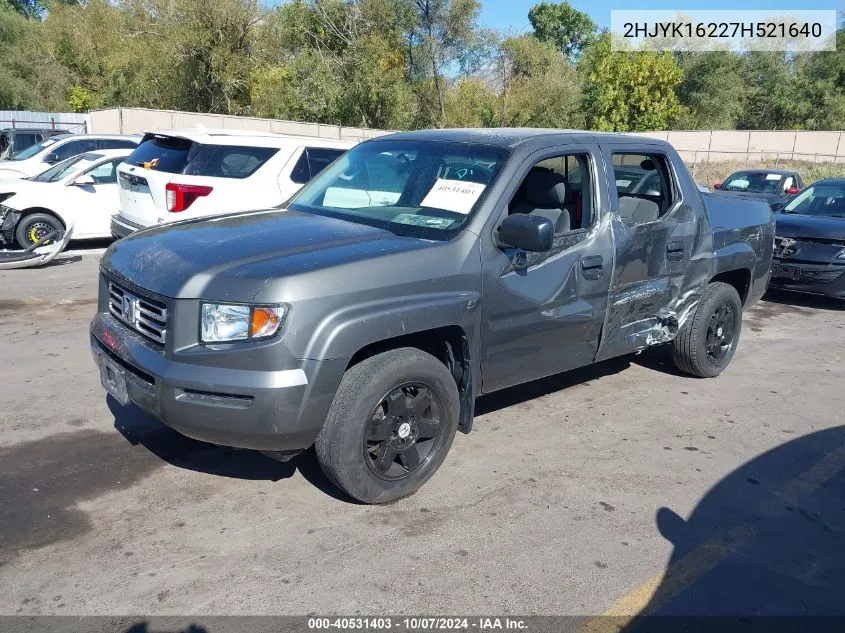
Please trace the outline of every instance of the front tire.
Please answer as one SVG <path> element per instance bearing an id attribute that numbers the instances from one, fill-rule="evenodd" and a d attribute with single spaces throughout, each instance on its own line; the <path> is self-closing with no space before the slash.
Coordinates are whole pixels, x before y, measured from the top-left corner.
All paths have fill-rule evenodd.
<path id="1" fill-rule="evenodd" d="M 45 236 L 55 231 L 64 231 L 65 228 L 61 221 L 51 215 L 44 213 L 30 213 L 19 220 L 15 233 L 16 242 L 23 248 L 28 248 L 37 242 Z"/>
<path id="2" fill-rule="evenodd" d="M 446 366 L 431 355 L 415 348 L 400 348 L 372 356 L 349 368 L 344 375 L 315 445 L 318 461 L 327 477 L 350 496 L 365 503 L 386 503 L 413 493 L 432 477 L 443 461 L 453 441 L 459 420 L 460 404 L 456 383 Z"/>
<path id="3" fill-rule="evenodd" d="M 698 377 L 716 377 L 728 366 L 734 355 L 739 341 L 742 321 L 742 303 L 736 289 L 731 285 L 721 282 L 713 282 L 708 285 L 693 315 L 678 333 L 673 343 L 673 358 L 676 365 L 682 372 Z"/>

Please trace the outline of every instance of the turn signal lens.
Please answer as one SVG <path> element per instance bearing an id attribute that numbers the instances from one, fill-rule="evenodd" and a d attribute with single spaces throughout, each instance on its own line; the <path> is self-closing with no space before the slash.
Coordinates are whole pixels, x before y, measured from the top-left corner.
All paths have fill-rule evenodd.
<path id="1" fill-rule="evenodd" d="M 285 308 L 281 306 L 276 306 L 272 307 L 254 307 L 251 322 L 251 338 L 262 338 L 271 336 L 277 332 L 283 320 L 285 313 Z"/>

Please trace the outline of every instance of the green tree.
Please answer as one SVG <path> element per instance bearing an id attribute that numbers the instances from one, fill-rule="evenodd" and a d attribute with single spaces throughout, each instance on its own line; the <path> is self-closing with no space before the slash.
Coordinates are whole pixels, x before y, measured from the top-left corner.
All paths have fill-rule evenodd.
<path id="1" fill-rule="evenodd" d="M 635 131 L 667 129 L 684 112 L 675 92 L 682 79 L 682 71 L 670 52 L 656 52 L 612 51 L 610 36 L 603 35 L 596 43 L 587 49 L 579 65 L 585 79 L 584 104 L 587 125 L 593 129 L 612 131 Z"/>
<path id="2" fill-rule="evenodd" d="M 410 75 L 412 79 L 421 80 L 416 84 L 421 112 L 428 113 L 427 120 L 421 123 L 442 127 L 445 117 L 447 84 L 444 76 L 447 70 L 454 67 L 466 70 L 476 62 L 480 31 L 476 25 L 481 7 L 480 0 L 405 0 L 414 10 L 414 20 L 406 36 Z M 433 95 L 436 108 L 430 110 Z"/>
<path id="3" fill-rule="evenodd" d="M 727 50 L 702 52 L 682 52 L 677 55 L 683 77 L 677 88 L 678 98 L 684 110 L 674 126 L 685 129 L 734 129 L 741 114 L 746 91 L 746 85 L 741 74 L 741 58 L 734 52 Z"/>
<path id="4" fill-rule="evenodd" d="M 746 94 L 737 124 L 739 129 L 770 129 L 774 130 L 802 128 L 808 114 L 807 103 L 801 99 L 801 92 L 794 78 L 793 60 L 783 51 L 752 51 L 743 55 L 740 70 L 742 80 L 746 87 Z"/>
<path id="5" fill-rule="evenodd" d="M 517 126 L 571 128 L 584 127 L 584 118 L 581 111 L 581 81 L 567 58 L 551 44 L 542 42 L 531 34 L 504 40 L 501 46 L 498 65 L 501 88 L 501 107 L 499 120 L 502 126 Z"/>
<path id="6" fill-rule="evenodd" d="M 797 61 L 796 82 L 801 94 L 801 99 L 806 105 L 807 112 L 805 123 L 809 129 L 826 130 L 845 130 L 845 27 L 838 29 L 836 36 L 836 51 L 821 51 L 802 56 Z"/>
<path id="7" fill-rule="evenodd" d="M 542 2 L 534 6 L 529 10 L 528 17 L 537 38 L 542 41 L 551 43 L 570 59 L 576 59 L 584 49 L 594 42 L 597 36 L 597 26 L 587 13 L 577 10 L 566 0 L 559 3 L 547 2 Z"/>
<path id="8" fill-rule="evenodd" d="M 494 91 L 481 79 L 477 77 L 467 77 L 458 82 L 447 92 L 444 123 L 445 127 L 494 127 L 497 123 L 497 112 L 499 99 Z"/>

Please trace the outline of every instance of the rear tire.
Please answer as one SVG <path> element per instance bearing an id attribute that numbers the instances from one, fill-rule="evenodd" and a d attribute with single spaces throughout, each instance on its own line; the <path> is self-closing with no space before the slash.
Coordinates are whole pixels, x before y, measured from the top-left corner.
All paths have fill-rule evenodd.
<path id="1" fill-rule="evenodd" d="M 454 378 L 444 364 L 431 355 L 415 348 L 400 348 L 372 356 L 349 368 L 343 377 L 315 446 L 320 467 L 331 481 L 353 498 L 366 503 L 386 503 L 413 493 L 437 471 L 452 444 L 459 421 L 460 401 Z"/>
<path id="2" fill-rule="evenodd" d="M 64 231 L 65 228 L 62 222 L 55 217 L 45 213 L 31 213 L 21 218 L 18 223 L 15 233 L 15 238 L 18 244 L 23 248 L 28 248 L 38 241 L 43 236 L 53 231 Z"/>
<path id="3" fill-rule="evenodd" d="M 728 366 L 734 355 L 740 338 L 742 316 L 742 304 L 736 289 L 731 285 L 721 282 L 713 282 L 708 285 L 693 315 L 680 330 L 673 342 L 673 359 L 679 370 L 696 377 L 716 377 Z"/>

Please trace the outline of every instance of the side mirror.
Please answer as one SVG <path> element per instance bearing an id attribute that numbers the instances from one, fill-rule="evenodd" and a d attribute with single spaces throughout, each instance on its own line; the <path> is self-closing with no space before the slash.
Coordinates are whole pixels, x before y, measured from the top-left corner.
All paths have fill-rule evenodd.
<path id="1" fill-rule="evenodd" d="M 82 185 L 94 185 L 97 183 L 92 176 L 87 174 L 84 174 L 75 179 L 72 184 L 77 186 Z"/>
<path id="2" fill-rule="evenodd" d="M 796 187 L 797 186 L 793 186 L 786 189 L 786 195 L 795 195 L 801 192 L 800 188 Z"/>
<path id="3" fill-rule="evenodd" d="M 515 214 L 507 217 L 498 228 L 498 239 L 501 244 L 529 252 L 546 252 L 552 249 L 554 233 L 554 226 L 548 218 L 526 214 Z"/>
<path id="4" fill-rule="evenodd" d="M 59 162 L 59 156 L 55 153 L 49 153 L 44 157 L 43 162 L 49 164 L 55 164 Z"/>
<path id="5" fill-rule="evenodd" d="M 714 183 L 714 189 L 721 189 L 722 185 L 721 181 L 716 183 Z"/>

